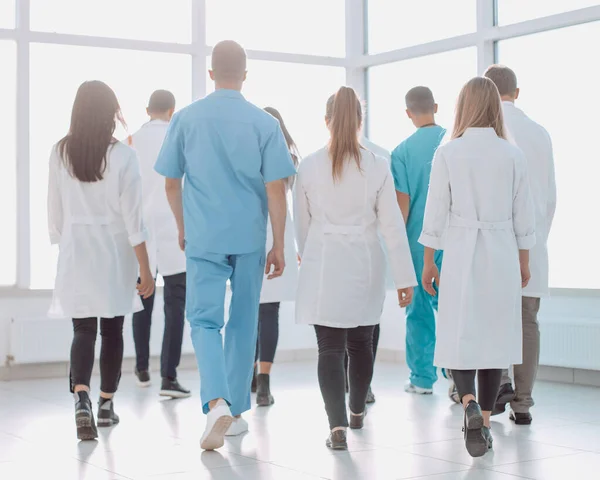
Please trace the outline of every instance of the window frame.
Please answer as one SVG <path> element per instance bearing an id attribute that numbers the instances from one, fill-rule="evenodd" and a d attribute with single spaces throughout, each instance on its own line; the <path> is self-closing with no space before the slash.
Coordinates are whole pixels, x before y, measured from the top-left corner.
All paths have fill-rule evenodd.
<path id="1" fill-rule="evenodd" d="M 15 0 L 15 28 L 0 28 L 0 38 L 16 41 L 17 55 L 17 99 L 16 122 L 17 142 L 16 146 L 17 176 L 17 272 L 15 286 L 0 286 L 0 296 L 5 292 L 23 294 L 28 294 L 31 282 L 30 190 L 29 186 L 30 168 L 30 92 L 30 43 L 43 43 L 188 54 L 192 60 L 192 99 L 204 97 L 207 90 L 205 73 L 212 48 L 206 41 L 206 0 L 194 0 L 191 7 L 192 25 L 192 41 L 185 44 L 31 31 L 30 25 L 31 0 Z M 368 102 L 367 72 L 370 67 L 472 46 L 477 47 L 477 65 L 479 74 L 496 59 L 496 43 L 501 40 L 538 33 L 600 20 L 600 6 L 594 6 L 534 19 L 515 24 L 497 26 L 497 0 L 477 0 L 477 23 L 476 32 L 371 55 L 368 54 L 368 0 L 345 0 L 345 35 L 346 53 L 344 57 L 337 57 L 258 50 L 248 50 L 248 58 L 279 62 L 334 66 L 345 68 L 347 84 L 355 88 L 361 97 Z M 572 290 L 577 295 L 586 294 L 600 295 L 600 290 Z M 368 135 L 369 122 L 368 110 L 365 128 Z M 569 289 L 553 289 L 563 292 Z"/>

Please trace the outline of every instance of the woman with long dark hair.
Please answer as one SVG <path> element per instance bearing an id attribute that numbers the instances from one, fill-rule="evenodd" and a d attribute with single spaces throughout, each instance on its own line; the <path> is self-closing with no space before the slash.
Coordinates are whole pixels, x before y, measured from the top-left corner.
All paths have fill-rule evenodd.
<path id="1" fill-rule="evenodd" d="M 287 214 L 285 232 L 285 245 L 286 269 L 281 277 L 263 283 L 259 309 L 259 318 L 256 357 L 256 368 L 252 386 L 252 390 L 257 392 L 256 401 L 258 406 L 270 406 L 275 402 L 270 390 L 270 375 L 277 347 L 279 332 L 279 319 L 280 301 L 294 301 L 297 283 L 297 265 L 293 223 L 289 210 Z M 279 111 L 271 107 L 267 107 L 263 109 L 278 120 L 296 169 L 299 163 L 299 153 L 295 143 L 287 128 Z M 267 252 L 271 248 L 273 241 L 271 227 L 267 225 Z M 294 177 L 289 177 L 287 181 L 288 191 L 293 187 Z"/>
<path id="2" fill-rule="evenodd" d="M 78 90 L 73 107 L 69 132 L 52 150 L 49 167 L 48 212 L 49 230 L 51 242 L 59 245 L 58 265 L 53 300 L 49 314 L 53 317 L 72 318 L 74 332 L 70 360 L 70 388 L 75 397 L 75 413 L 78 439 L 91 440 L 98 436 L 90 398 L 90 382 L 94 361 L 94 353 L 99 317 L 102 342 L 100 357 L 101 386 L 98 413 L 98 426 L 112 426 L 120 421 L 114 411 L 113 398 L 120 379 L 123 354 L 123 316 L 142 309 L 139 296 L 148 297 L 154 292 L 154 280 L 150 271 L 145 242 L 146 234 L 142 219 L 140 168 L 135 151 L 113 138 L 117 120 L 122 121 L 118 100 L 110 87 L 99 81 L 87 81 Z M 137 286 L 138 268 L 141 281 Z"/>
<path id="3" fill-rule="evenodd" d="M 366 399 L 373 372 L 373 329 L 380 321 L 385 295 L 386 260 L 379 235 L 384 239 L 400 305 L 405 308 L 410 302 L 416 280 L 403 219 L 397 205 L 392 175 L 387 161 L 362 147 L 359 138 L 363 118 L 361 104 L 354 90 L 342 86 L 335 95 L 331 117 L 325 118 L 332 137 L 328 145 L 304 159 L 298 171 L 295 195 L 295 221 L 299 253 L 301 260 L 296 306 L 296 323 L 314 325 L 318 344 L 318 377 L 331 432 L 326 444 L 331 449 L 347 449 L 346 428 L 362 429 L 366 409 Z M 350 390 L 349 394 L 350 422 L 346 412 L 344 360 L 347 349 L 349 356 Z"/>

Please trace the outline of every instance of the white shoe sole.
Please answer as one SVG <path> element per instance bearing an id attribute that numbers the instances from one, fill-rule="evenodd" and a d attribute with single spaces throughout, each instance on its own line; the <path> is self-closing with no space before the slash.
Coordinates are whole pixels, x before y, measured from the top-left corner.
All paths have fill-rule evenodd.
<path id="1" fill-rule="evenodd" d="M 425 395 L 431 395 L 433 394 L 433 390 L 419 388 L 419 387 L 412 386 L 410 387 L 405 387 L 405 392 L 410 394 Z"/>
<path id="2" fill-rule="evenodd" d="M 223 447 L 224 444 L 225 434 L 233 422 L 233 416 L 225 415 L 218 418 L 210 431 L 201 441 L 200 445 L 203 450 L 214 450 Z"/>
<path id="3" fill-rule="evenodd" d="M 178 391 L 165 390 L 161 390 L 160 389 L 159 396 L 175 398 L 187 398 L 191 396 L 191 393 L 180 392 Z"/>
<path id="4" fill-rule="evenodd" d="M 151 386 L 151 381 L 143 382 L 142 382 L 138 380 L 137 379 L 136 383 L 138 387 L 142 388 L 146 388 L 150 386 Z"/>

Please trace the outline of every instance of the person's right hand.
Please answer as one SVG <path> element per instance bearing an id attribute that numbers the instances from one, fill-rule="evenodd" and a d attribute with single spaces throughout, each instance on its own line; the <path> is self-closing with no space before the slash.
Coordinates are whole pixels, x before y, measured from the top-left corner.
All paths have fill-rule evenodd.
<path id="1" fill-rule="evenodd" d="M 155 282 L 153 277 L 149 270 L 141 273 L 139 282 L 137 285 L 138 294 L 144 299 L 149 298 L 154 293 L 155 287 Z"/>
<path id="2" fill-rule="evenodd" d="M 283 248 L 274 248 L 268 253 L 266 261 L 265 272 L 268 280 L 276 278 L 281 276 L 285 268 L 285 263 L 284 252 Z"/>
<path id="3" fill-rule="evenodd" d="M 432 296 L 436 296 L 437 292 L 433 286 L 434 281 L 436 286 L 439 290 L 440 284 L 440 275 L 438 266 L 434 263 L 424 265 L 422 276 L 422 285 L 425 291 Z"/>
<path id="4" fill-rule="evenodd" d="M 407 307 L 412 302 L 413 296 L 413 287 L 409 287 L 407 288 L 399 289 L 397 290 L 399 305 L 403 308 Z"/>
<path id="5" fill-rule="evenodd" d="M 521 275 L 522 283 L 522 288 L 525 288 L 528 284 L 530 280 L 531 276 L 530 269 L 528 261 L 526 264 L 521 263 L 520 266 Z"/>

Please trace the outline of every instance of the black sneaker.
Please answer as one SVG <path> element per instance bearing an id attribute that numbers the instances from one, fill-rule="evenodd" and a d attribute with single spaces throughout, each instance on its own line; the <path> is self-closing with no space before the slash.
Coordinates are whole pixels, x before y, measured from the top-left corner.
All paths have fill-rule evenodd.
<path id="1" fill-rule="evenodd" d="M 512 385 L 508 383 L 509 384 L 503 384 L 500 388 L 496 402 L 496 403 L 492 412 L 493 416 L 501 414 L 506 411 L 506 404 L 511 402 L 515 397 L 515 393 Z"/>
<path id="2" fill-rule="evenodd" d="M 516 425 L 531 425 L 532 421 L 532 417 L 530 413 L 518 413 L 511 411 L 509 417 L 510 420 L 514 421 Z"/>
<path id="3" fill-rule="evenodd" d="M 488 451 L 488 443 L 483 431 L 484 427 L 483 417 L 481 409 L 479 405 L 476 401 L 472 400 L 468 404 L 465 410 L 464 417 L 464 425 L 463 429 L 464 435 L 465 445 L 468 452 L 472 457 L 481 457 Z"/>
<path id="4" fill-rule="evenodd" d="M 98 414 L 98 420 L 97 422 L 99 427 L 109 427 L 118 424 L 120 420 L 118 416 L 114 411 L 114 403 L 112 399 L 106 399 L 101 397 L 99 401 Z"/>
<path id="5" fill-rule="evenodd" d="M 137 378 L 137 384 L 138 386 L 143 388 L 148 387 L 151 385 L 151 381 L 149 371 L 147 370 L 138 371 L 136 367 L 135 374 Z"/>
<path id="6" fill-rule="evenodd" d="M 332 432 L 326 441 L 326 446 L 333 450 L 347 450 L 348 446 L 346 436 L 346 430 L 337 430 L 334 432 Z"/>
<path id="7" fill-rule="evenodd" d="M 75 407 L 75 414 L 77 433 L 77 438 L 80 440 L 92 440 L 98 438 L 98 433 L 93 414 L 91 401 L 88 392 L 84 391 L 80 391 L 75 394 L 76 398 Z"/>
<path id="8" fill-rule="evenodd" d="M 263 407 L 272 405 L 275 403 L 274 398 L 270 390 L 270 375 L 266 374 L 258 374 L 256 378 L 257 378 L 257 385 L 256 400 L 257 406 Z"/>
<path id="9" fill-rule="evenodd" d="M 182 386 L 178 383 L 177 379 L 163 378 L 162 380 L 161 389 L 159 393 L 160 396 L 165 396 L 173 398 L 186 398 L 191 396 L 191 392 Z"/>
<path id="10" fill-rule="evenodd" d="M 370 404 L 375 403 L 376 399 L 371 389 L 371 387 L 369 387 L 366 398 L 366 404 Z"/>

